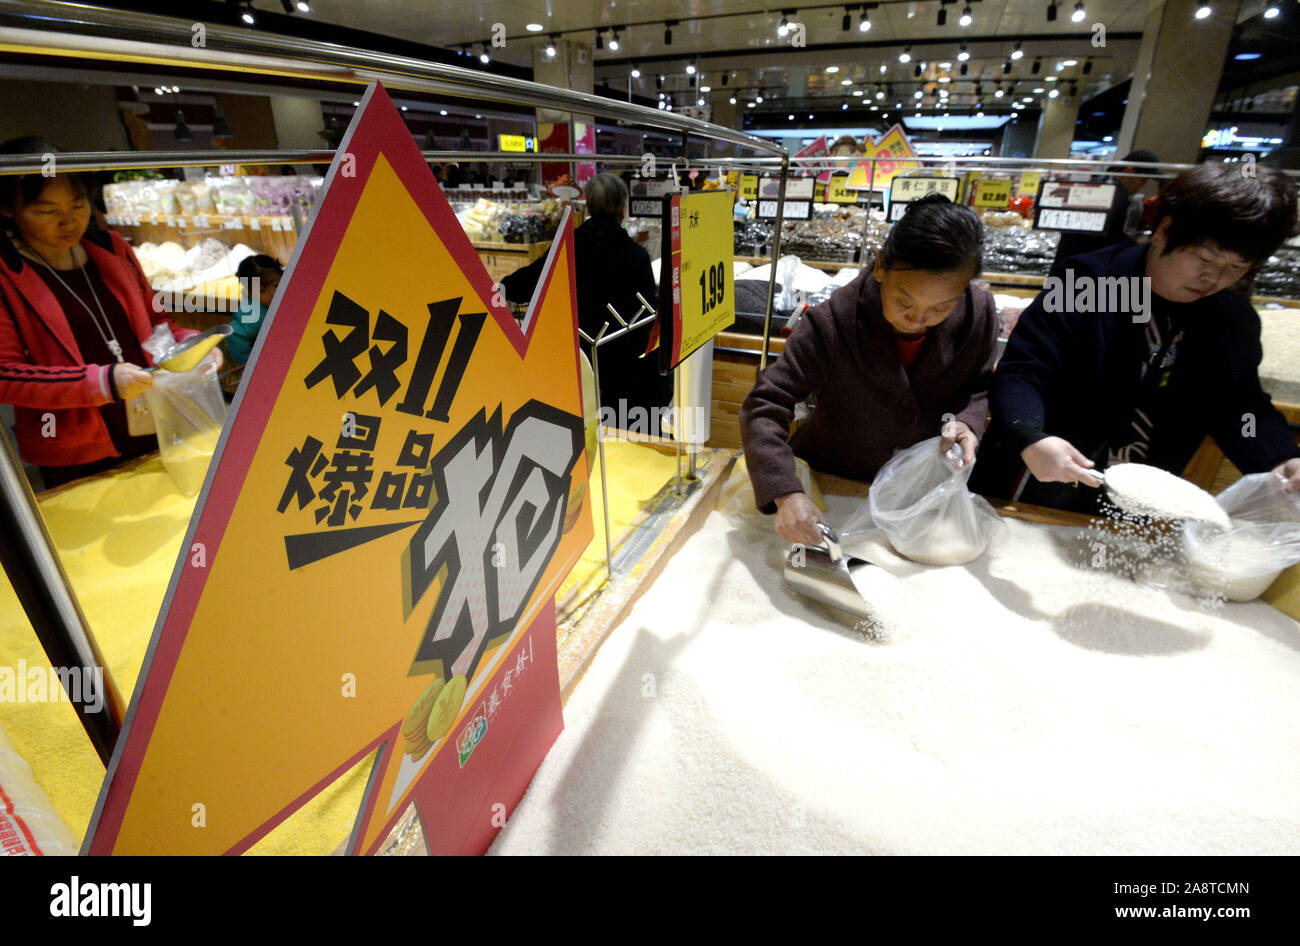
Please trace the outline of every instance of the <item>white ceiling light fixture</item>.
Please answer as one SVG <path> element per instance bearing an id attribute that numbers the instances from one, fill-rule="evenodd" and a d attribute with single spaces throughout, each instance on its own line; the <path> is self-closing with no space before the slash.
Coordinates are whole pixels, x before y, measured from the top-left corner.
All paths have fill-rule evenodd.
<path id="1" fill-rule="evenodd" d="M 970 58 L 970 54 L 965 44 L 962 44 L 956 59 L 961 62 L 967 62 Z"/>
<path id="2" fill-rule="evenodd" d="M 841 80 L 841 86 L 851 86 L 854 81 L 850 78 L 845 78 Z"/>
<path id="3" fill-rule="evenodd" d="M 905 64 L 911 62 L 911 48 L 909 44 L 901 53 L 898 58 L 898 61 Z"/>
<path id="4" fill-rule="evenodd" d="M 824 71 L 829 74 L 835 74 L 839 72 L 839 67 L 834 65 L 826 67 Z"/>
<path id="5" fill-rule="evenodd" d="M 1205 19 L 1212 15 L 1213 11 L 1212 7 L 1206 3 L 1202 3 L 1195 12 L 1194 17 L 1199 20 Z"/>
<path id="6" fill-rule="evenodd" d="M 868 11 L 864 6 L 858 27 L 859 32 L 869 32 L 872 26 Z"/>
<path id="7" fill-rule="evenodd" d="M 1014 61 L 1021 59 L 1024 54 L 1021 43 L 1017 42 L 1013 50 L 1010 55 L 1010 59 Z"/>
<path id="8" fill-rule="evenodd" d="M 612 51 L 617 51 L 620 47 L 620 43 L 618 30 L 616 28 L 612 34 L 609 43 L 609 49 Z"/>
<path id="9" fill-rule="evenodd" d="M 777 35 L 781 38 L 785 38 L 788 34 L 790 29 L 787 17 L 783 14 L 779 25 L 777 29 Z"/>
<path id="10" fill-rule="evenodd" d="M 556 39 L 553 35 L 548 38 L 548 43 L 544 51 L 547 58 L 554 58 L 556 55 Z"/>
<path id="11" fill-rule="evenodd" d="M 884 90 L 878 90 L 875 96 L 877 100 L 882 100 L 885 96 Z"/>
<path id="12" fill-rule="evenodd" d="M 729 104 L 733 105 L 737 105 L 737 100 L 735 96 L 731 96 L 729 99 Z"/>
<path id="13" fill-rule="evenodd" d="M 1073 11 L 1071 15 L 1071 20 L 1076 23 L 1081 22 L 1086 16 L 1086 11 L 1082 0 L 1077 0 L 1073 7 Z"/>
<path id="14" fill-rule="evenodd" d="M 970 5 L 968 2 L 964 7 L 961 15 L 959 19 L 959 25 L 963 27 L 967 27 L 971 25 L 972 21 L 972 10 Z"/>
<path id="15" fill-rule="evenodd" d="M 538 23 L 530 23 L 525 25 L 526 30 L 530 32 L 541 32 L 544 28 L 542 24 Z"/>
<path id="16" fill-rule="evenodd" d="M 1263 15 L 1265 19 L 1273 19 L 1280 15 L 1280 9 L 1275 5 L 1271 5 L 1265 10 Z"/>
<path id="17" fill-rule="evenodd" d="M 1057 98 L 1059 95 L 1059 89 L 1053 88 L 1048 94 L 1049 98 Z"/>
<path id="18" fill-rule="evenodd" d="M 853 90 L 852 95 L 855 97 L 862 97 L 864 94 L 863 90 L 859 89 L 855 89 L 857 90 Z"/>
<path id="19" fill-rule="evenodd" d="M 692 63 L 685 66 L 685 73 L 688 75 L 695 75 L 697 71 L 696 66 Z"/>
<path id="20" fill-rule="evenodd" d="M 702 85 L 700 88 L 700 92 L 707 93 L 711 92 L 711 86 L 706 85 Z"/>
<path id="21" fill-rule="evenodd" d="M 638 67 L 634 65 L 632 69 L 630 74 L 633 79 L 638 79 L 641 77 L 641 73 Z"/>

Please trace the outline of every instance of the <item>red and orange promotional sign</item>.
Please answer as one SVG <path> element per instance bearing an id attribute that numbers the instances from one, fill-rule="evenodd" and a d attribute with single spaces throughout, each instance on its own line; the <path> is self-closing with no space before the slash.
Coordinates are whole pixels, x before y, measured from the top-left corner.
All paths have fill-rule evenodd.
<path id="1" fill-rule="evenodd" d="M 483 852 L 562 727 L 556 652 L 554 592 L 592 537 L 583 431 L 571 220 L 564 220 L 522 330 L 506 309 L 387 93 L 376 84 L 370 88 L 331 166 L 323 199 L 297 247 L 251 361 L 198 502 L 85 843 L 86 854 L 240 854 L 372 751 L 377 756 L 347 850 L 372 854 L 414 800 L 432 854 Z"/>
<path id="2" fill-rule="evenodd" d="M 876 159 L 872 171 L 872 162 L 865 161 L 855 164 L 845 187 L 853 189 L 888 189 L 889 183 L 896 175 L 916 170 L 920 166 L 918 162 L 903 159 L 918 157 L 900 124 L 895 124 L 880 140 L 866 143 L 863 157 Z"/>

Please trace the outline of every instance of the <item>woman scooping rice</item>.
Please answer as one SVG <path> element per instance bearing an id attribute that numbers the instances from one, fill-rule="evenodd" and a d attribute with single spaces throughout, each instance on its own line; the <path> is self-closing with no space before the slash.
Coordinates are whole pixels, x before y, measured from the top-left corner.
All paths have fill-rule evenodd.
<path id="1" fill-rule="evenodd" d="M 86 180 L 76 174 L 0 176 L 0 213 L 6 236 L 0 236 L 0 403 L 15 405 L 17 446 L 24 459 L 39 466 L 46 488 L 104 470 L 123 460 L 158 449 L 156 436 L 132 436 L 124 402 L 144 393 L 152 384 L 142 343 L 164 319 L 153 305 L 155 297 L 130 247 L 116 232 L 89 228 L 92 196 Z M 0 154 L 55 155 L 54 148 L 40 138 L 22 138 L 0 144 Z M 171 325 L 177 341 L 197 333 Z"/>
<path id="2" fill-rule="evenodd" d="M 823 303 L 809 309 L 787 342 L 783 354 L 763 373 L 742 406 L 740 421 L 746 462 L 759 510 L 776 512 L 775 529 L 786 541 L 819 544 L 819 510 L 803 490 L 793 459 L 800 456 L 818 471 L 870 481 L 893 453 L 942 432 L 941 450 L 960 443 L 965 463 L 973 462 L 987 412 L 986 392 L 995 361 L 996 311 L 991 294 L 970 284 L 982 267 L 983 224 L 973 211 L 935 194 L 911 204 L 889 234 L 873 265 Z M 795 404 L 809 400 L 812 415 L 790 436 Z"/>
<path id="3" fill-rule="evenodd" d="M 1249 302 L 1228 289 L 1253 267 L 1264 262 L 1296 229 L 1296 189 L 1284 176 L 1271 168 L 1207 163 L 1188 170 L 1164 186 L 1158 197 L 1155 229 L 1150 245 L 1107 248 L 1072 259 L 1070 279 L 1047 287 L 1024 312 L 1001 359 L 990 391 L 992 422 L 970 484 L 976 492 L 1091 514 L 1100 508 L 1099 482 L 1088 470 L 1131 461 L 1180 474 L 1208 435 L 1243 473 L 1276 471 L 1290 490 L 1300 489 L 1300 446 L 1260 385 L 1261 321 Z"/>

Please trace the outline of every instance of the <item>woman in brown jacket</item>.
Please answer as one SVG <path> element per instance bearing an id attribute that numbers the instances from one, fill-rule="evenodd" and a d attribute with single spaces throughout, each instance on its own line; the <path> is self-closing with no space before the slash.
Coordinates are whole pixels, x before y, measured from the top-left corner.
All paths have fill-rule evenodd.
<path id="1" fill-rule="evenodd" d="M 742 407 L 740 418 L 745 457 L 759 510 L 776 513 L 776 530 L 786 541 L 820 545 L 819 513 L 796 476 L 794 457 L 798 455 L 819 471 L 870 481 L 894 452 L 942 432 L 941 450 L 959 442 L 966 463 L 972 462 L 987 416 L 987 391 L 996 356 L 996 309 L 990 292 L 969 285 L 982 268 L 983 223 L 973 211 L 933 194 L 912 204 L 892 229 L 874 263 L 823 303 L 808 310 L 777 360 L 763 372 Z M 796 404 L 808 399 L 813 413 L 791 438 L 788 433 Z"/>

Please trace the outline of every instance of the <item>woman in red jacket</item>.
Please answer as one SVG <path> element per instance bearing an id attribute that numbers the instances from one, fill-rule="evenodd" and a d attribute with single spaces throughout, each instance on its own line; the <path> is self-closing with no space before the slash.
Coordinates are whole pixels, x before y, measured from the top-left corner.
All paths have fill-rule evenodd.
<path id="1" fill-rule="evenodd" d="M 0 220 L 7 234 L 0 241 L 0 402 L 15 405 L 18 447 L 24 459 L 38 465 L 47 488 L 95 473 L 158 448 L 156 437 L 130 435 L 125 403 L 150 388 L 149 358 L 140 345 L 164 319 L 154 307 L 154 295 L 129 245 L 115 232 L 88 228 L 92 210 L 88 185 L 79 175 L 29 175 L 0 177 Z M 24 139 L 0 145 L 0 153 L 49 154 L 54 150 L 40 140 Z M 194 332 L 172 326 L 178 341 Z"/>

